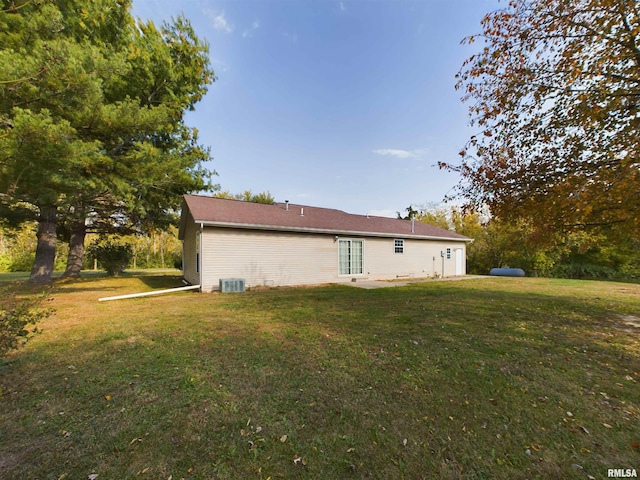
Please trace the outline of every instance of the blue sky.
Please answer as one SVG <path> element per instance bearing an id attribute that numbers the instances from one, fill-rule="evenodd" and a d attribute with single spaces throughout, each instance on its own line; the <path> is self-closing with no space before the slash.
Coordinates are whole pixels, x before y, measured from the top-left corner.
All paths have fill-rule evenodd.
<path id="1" fill-rule="evenodd" d="M 191 22 L 199 36 L 208 40 L 212 65 L 218 78 L 202 101 L 187 116 L 187 124 L 198 128 L 201 143 L 211 147 L 213 158 L 210 167 L 219 173 L 216 182 L 231 193 L 270 191 L 276 200 L 344 210 L 352 213 L 391 216 L 411 205 L 438 203 L 459 182 L 456 175 L 437 169 L 437 161 L 453 161 L 473 132 L 469 129 L 466 106 L 460 102 L 461 93 L 454 90 L 455 76 L 465 59 L 480 47 L 459 44 L 465 36 L 479 32 L 482 15 L 497 8 L 497 0 L 350 1 L 318 0 L 207 1 L 203 0 L 133 0 L 133 15 L 159 23 L 183 13 Z"/>

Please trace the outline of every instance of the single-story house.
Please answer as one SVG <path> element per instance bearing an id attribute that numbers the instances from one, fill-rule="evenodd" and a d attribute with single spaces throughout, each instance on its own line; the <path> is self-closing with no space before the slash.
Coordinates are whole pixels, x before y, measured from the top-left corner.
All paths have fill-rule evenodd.
<path id="1" fill-rule="evenodd" d="M 285 203 L 263 204 L 201 196 L 185 195 L 180 220 L 179 237 L 183 242 L 183 272 L 185 280 L 195 285 L 200 285 L 203 292 L 218 290 L 221 279 L 243 279 L 246 286 L 279 286 L 349 282 L 363 279 L 385 280 L 409 277 L 440 277 L 464 275 L 466 271 L 466 245 L 471 239 L 451 231 L 416 221 L 350 214 L 340 210 Z"/>

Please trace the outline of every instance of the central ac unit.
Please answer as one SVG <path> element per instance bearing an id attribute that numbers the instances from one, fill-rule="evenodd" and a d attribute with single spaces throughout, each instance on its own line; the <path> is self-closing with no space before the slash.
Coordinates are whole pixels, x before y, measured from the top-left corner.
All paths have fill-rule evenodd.
<path id="1" fill-rule="evenodd" d="M 220 288 L 221 293 L 245 292 L 245 280 L 236 278 L 228 278 L 224 279 L 219 279 Z"/>

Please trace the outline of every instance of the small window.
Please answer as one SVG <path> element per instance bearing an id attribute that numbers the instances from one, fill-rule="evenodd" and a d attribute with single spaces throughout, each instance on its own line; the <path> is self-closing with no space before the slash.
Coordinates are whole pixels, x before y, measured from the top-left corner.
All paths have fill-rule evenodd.
<path id="1" fill-rule="evenodd" d="M 447 259 L 451 259 L 451 248 L 447 248 L 446 251 L 446 257 Z"/>
<path id="2" fill-rule="evenodd" d="M 404 240 L 402 239 L 395 239 L 394 242 L 394 252 L 398 254 L 403 254 L 404 252 Z"/>

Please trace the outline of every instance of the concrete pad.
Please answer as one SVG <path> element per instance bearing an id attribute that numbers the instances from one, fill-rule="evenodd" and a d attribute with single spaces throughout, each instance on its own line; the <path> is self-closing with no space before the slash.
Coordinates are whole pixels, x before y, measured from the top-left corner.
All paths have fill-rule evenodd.
<path id="1" fill-rule="evenodd" d="M 485 278 L 490 278 L 486 276 L 474 275 L 466 275 L 464 276 L 455 276 L 436 279 L 432 278 L 417 278 L 397 280 L 364 280 L 346 283 L 344 284 L 346 285 L 364 289 L 371 289 L 386 288 L 407 286 L 408 285 L 418 283 L 423 283 L 447 281 L 455 281 Z"/>

